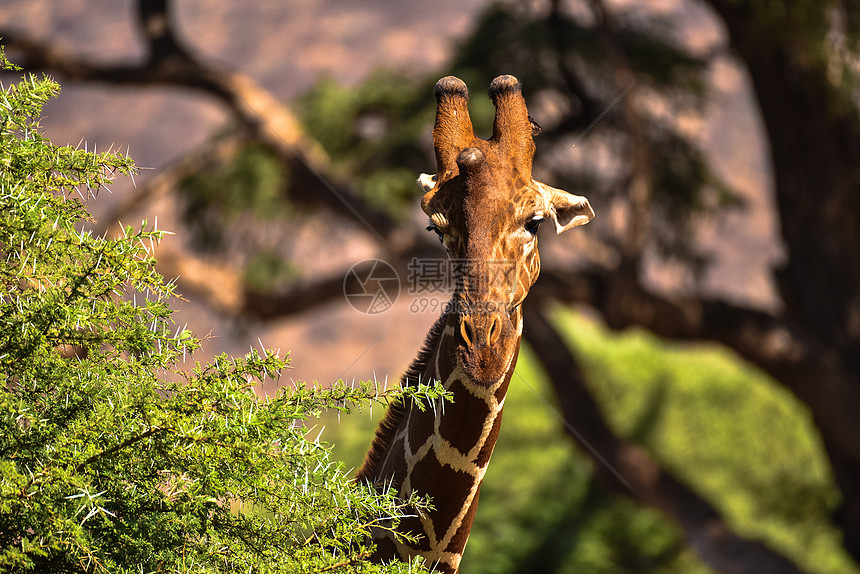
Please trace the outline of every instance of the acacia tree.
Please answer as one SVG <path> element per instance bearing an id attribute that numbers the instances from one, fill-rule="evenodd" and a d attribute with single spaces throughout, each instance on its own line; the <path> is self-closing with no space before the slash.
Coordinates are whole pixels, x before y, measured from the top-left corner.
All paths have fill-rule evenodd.
<path id="1" fill-rule="evenodd" d="M 0 570 L 7 572 L 338 572 L 424 571 L 420 564 L 367 565 L 369 526 L 426 507 L 426 500 L 403 501 L 354 482 L 323 444 L 306 438 L 305 422 L 327 408 L 344 409 L 393 398 L 371 385 L 284 389 L 275 397 L 257 397 L 253 388 L 267 378 L 277 378 L 288 360 L 265 348 L 238 358 L 222 356 L 207 364 L 191 363 L 200 343 L 189 330 L 172 322 L 170 300 L 177 295 L 175 283 L 166 283 L 155 270 L 151 250 L 164 234 L 155 228 L 127 228 L 116 238 L 93 236 L 85 203 L 117 175 L 135 172 L 130 158 L 112 151 L 97 154 L 81 149 L 54 146 L 40 134 L 39 118 L 42 105 L 60 89 L 51 79 L 28 76 L 2 90 L 0 109 L 0 371 Z M 438 397 L 434 389 L 423 388 L 404 400 Z"/>

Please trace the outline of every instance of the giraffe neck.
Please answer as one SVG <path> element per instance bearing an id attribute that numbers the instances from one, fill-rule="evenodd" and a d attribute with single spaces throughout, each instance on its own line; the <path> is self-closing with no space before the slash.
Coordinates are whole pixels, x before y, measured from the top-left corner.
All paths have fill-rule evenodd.
<path id="1" fill-rule="evenodd" d="M 357 477 L 376 484 L 392 484 L 403 498 L 412 493 L 431 496 L 434 509 L 424 515 L 402 519 L 397 530 L 421 535 L 415 546 L 397 542 L 389 531 L 379 531 L 376 559 L 407 558 L 420 554 L 441 572 L 456 573 L 476 513 L 479 490 L 499 432 L 505 396 L 516 362 L 522 328 L 521 310 L 517 307 L 513 316 L 517 345 L 503 376 L 491 385 L 478 384 L 468 378 L 456 359 L 454 336 L 456 316 L 443 317 L 444 324 L 434 343 L 432 330 L 425 350 L 407 374 L 420 380 L 404 380 L 405 385 L 439 380 L 453 396 L 453 402 L 438 403 L 423 411 L 415 407 L 401 406 L 397 421 L 390 421 L 385 444 L 373 444 L 379 458 L 372 463 L 366 462 Z"/>

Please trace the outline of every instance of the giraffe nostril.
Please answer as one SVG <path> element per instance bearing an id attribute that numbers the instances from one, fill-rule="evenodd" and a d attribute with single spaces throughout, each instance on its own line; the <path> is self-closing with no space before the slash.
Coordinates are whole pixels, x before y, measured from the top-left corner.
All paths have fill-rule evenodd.
<path id="1" fill-rule="evenodd" d="M 499 338 L 501 334 L 502 330 L 501 318 L 498 314 L 494 314 L 491 319 L 491 323 L 488 332 L 488 345 L 494 345 Z"/>
<path id="2" fill-rule="evenodd" d="M 460 326 L 460 333 L 463 340 L 467 346 L 471 346 L 474 338 L 473 333 L 473 327 L 471 323 L 471 317 L 465 316 L 461 319 Z"/>

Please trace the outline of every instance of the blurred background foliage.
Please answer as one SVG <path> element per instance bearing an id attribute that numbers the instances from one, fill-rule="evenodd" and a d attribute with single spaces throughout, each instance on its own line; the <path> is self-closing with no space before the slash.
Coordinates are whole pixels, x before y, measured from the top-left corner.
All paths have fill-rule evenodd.
<path id="1" fill-rule="evenodd" d="M 238 219 L 245 216 L 253 220 L 276 220 L 288 218 L 292 212 L 282 193 L 289 174 L 269 149 L 258 143 L 253 142 L 244 145 L 225 163 L 208 170 L 190 174 L 180 182 L 179 191 L 184 200 L 183 218 L 195 248 L 207 251 L 223 250 L 227 241 L 233 239 L 231 229 Z"/>

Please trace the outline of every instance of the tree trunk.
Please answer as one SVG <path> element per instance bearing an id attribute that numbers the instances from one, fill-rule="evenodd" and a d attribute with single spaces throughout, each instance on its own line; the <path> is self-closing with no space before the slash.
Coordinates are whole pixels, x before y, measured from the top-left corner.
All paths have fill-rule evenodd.
<path id="1" fill-rule="evenodd" d="M 748 2 L 708 0 L 725 23 L 734 50 L 749 71 L 770 144 L 782 236 L 788 257 L 776 277 L 785 307 L 785 319 L 823 368 L 816 372 L 788 373 L 783 381 L 810 407 L 830 458 L 836 481 L 843 494 L 843 504 L 835 519 L 844 532 L 846 549 L 860 562 L 860 121 L 857 109 L 849 97 L 830 82 L 826 62 L 814 49 L 824 51 L 823 39 L 809 44 L 792 24 L 801 21 L 793 12 L 805 3 L 785 4 L 785 22 L 764 21 L 765 15 Z M 770 32 L 784 24 L 784 33 L 776 35 Z"/>

